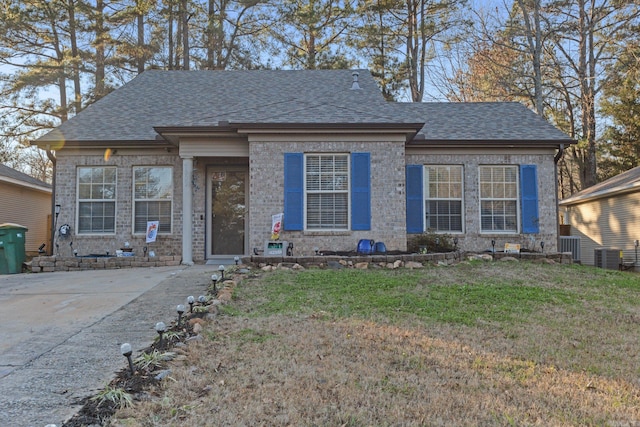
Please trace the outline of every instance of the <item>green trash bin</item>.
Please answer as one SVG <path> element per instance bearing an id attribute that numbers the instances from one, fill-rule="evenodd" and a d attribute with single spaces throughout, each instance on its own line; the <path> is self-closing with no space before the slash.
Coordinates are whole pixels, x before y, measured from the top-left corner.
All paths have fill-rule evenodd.
<path id="1" fill-rule="evenodd" d="M 8 223 L 0 224 L 0 274 L 14 274 L 22 272 L 22 264 L 26 261 L 25 239 L 28 228 L 18 224 Z"/>

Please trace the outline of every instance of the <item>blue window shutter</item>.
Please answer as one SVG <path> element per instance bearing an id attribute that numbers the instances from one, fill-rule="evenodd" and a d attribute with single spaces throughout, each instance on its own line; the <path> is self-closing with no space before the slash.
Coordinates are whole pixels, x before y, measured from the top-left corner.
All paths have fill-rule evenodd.
<path id="1" fill-rule="evenodd" d="M 371 212 L 370 189 L 371 185 L 370 172 L 370 153 L 351 153 L 351 226 L 352 230 L 371 230 Z"/>
<path id="2" fill-rule="evenodd" d="M 536 165 L 520 165 L 521 202 L 522 209 L 522 233 L 539 233 L 538 191 L 537 178 L 537 170 Z"/>
<path id="3" fill-rule="evenodd" d="M 424 211 L 423 188 L 423 165 L 406 165 L 406 223 L 407 233 L 422 233 L 424 230 Z"/>
<path id="4" fill-rule="evenodd" d="M 288 231 L 303 230 L 304 226 L 303 222 L 304 184 L 304 159 L 302 153 L 284 153 L 284 220 L 283 229 Z"/>

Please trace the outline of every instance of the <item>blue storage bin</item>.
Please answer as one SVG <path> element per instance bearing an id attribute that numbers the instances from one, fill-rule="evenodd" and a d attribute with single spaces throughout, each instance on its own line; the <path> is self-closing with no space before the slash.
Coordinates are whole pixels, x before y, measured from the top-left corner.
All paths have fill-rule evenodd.
<path id="1" fill-rule="evenodd" d="M 376 242 L 374 248 L 374 252 L 378 254 L 382 254 L 386 253 L 386 246 L 384 242 Z"/>
<path id="2" fill-rule="evenodd" d="M 375 241 L 373 240 L 365 239 L 361 239 L 358 243 L 357 248 L 357 252 L 358 254 L 362 254 L 369 255 L 373 253 L 375 249 Z"/>

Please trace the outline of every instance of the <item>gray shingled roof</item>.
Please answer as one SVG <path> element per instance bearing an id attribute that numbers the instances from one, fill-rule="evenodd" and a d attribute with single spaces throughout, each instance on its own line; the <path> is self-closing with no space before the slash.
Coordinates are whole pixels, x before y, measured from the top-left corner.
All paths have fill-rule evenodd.
<path id="1" fill-rule="evenodd" d="M 359 84 L 362 90 L 352 90 L 352 70 L 312 70 L 192 71 L 167 71 L 151 70 L 143 73 L 38 140 L 38 142 L 55 141 L 62 136 L 69 141 L 132 140 L 154 140 L 157 134 L 153 127 L 194 126 L 217 126 L 220 121 L 235 123 L 296 123 L 301 124 L 340 123 L 393 123 L 394 118 L 385 116 L 385 101 L 368 71 L 360 71 Z"/>
<path id="2" fill-rule="evenodd" d="M 640 167 L 636 167 L 585 189 L 559 202 L 562 205 L 568 205 L 580 203 L 599 198 L 608 197 L 616 194 L 636 191 L 640 191 Z"/>
<path id="3" fill-rule="evenodd" d="M 1 182 L 3 177 L 13 181 L 18 181 L 33 186 L 37 186 L 42 187 L 46 189 L 51 189 L 51 185 L 45 182 L 35 178 L 2 164 L 0 164 L 0 180 Z"/>
<path id="4" fill-rule="evenodd" d="M 408 108 L 414 111 L 420 117 L 427 122 L 419 133 L 416 142 L 420 142 L 421 137 L 428 141 L 483 141 L 494 140 L 517 141 L 556 141 L 568 143 L 572 142 L 569 137 L 555 127 L 520 103 L 512 102 L 479 102 L 475 103 L 420 103 L 408 104 Z"/>
<path id="5" fill-rule="evenodd" d="M 170 71 L 148 70 L 36 141 L 40 144 L 61 141 L 148 141 L 156 139 L 157 133 L 153 128 L 189 127 L 214 127 L 221 123 L 283 125 L 364 124 L 378 125 L 425 124 L 419 134 L 428 140 L 448 141 L 485 141 L 490 140 L 555 141 L 568 142 L 568 137 L 522 105 L 514 103 L 394 103 L 385 101 L 374 79 L 367 70 L 358 70 L 360 90 L 352 90 L 352 70 L 256 70 L 234 71 Z"/>

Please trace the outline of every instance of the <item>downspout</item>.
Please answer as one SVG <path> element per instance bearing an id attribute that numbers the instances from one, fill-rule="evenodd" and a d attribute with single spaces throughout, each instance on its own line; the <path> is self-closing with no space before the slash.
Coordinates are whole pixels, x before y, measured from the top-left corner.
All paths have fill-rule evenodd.
<path id="1" fill-rule="evenodd" d="M 554 170 L 555 180 L 556 208 L 556 224 L 557 222 L 556 238 L 557 240 L 556 247 L 559 252 L 560 247 L 560 228 L 559 213 L 558 176 L 558 163 L 563 156 L 564 152 L 564 144 L 560 144 L 557 152 L 554 157 Z"/>

